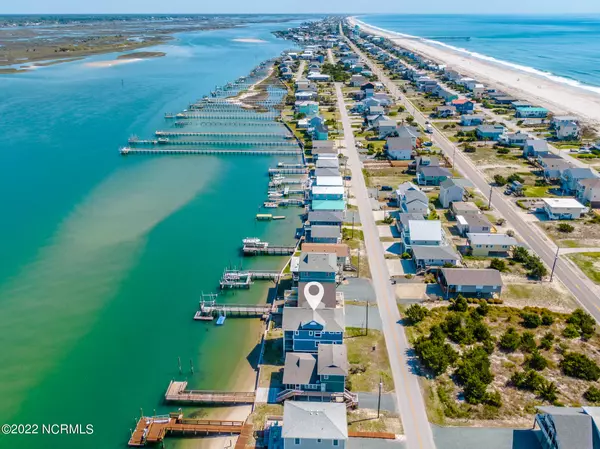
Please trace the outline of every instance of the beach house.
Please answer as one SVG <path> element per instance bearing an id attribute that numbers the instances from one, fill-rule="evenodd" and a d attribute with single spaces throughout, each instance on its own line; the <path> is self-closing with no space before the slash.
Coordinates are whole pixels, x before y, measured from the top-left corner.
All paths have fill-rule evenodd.
<path id="1" fill-rule="evenodd" d="M 460 125 L 463 126 L 476 126 L 480 125 L 484 123 L 485 117 L 482 115 L 461 115 L 460 120 Z"/>
<path id="2" fill-rule="evenodd" d="M 295 109 L 297 114 L 303 114 L 307 117 L 311 117 L 319 114 L 319 104 L 314 101 L 296 101 L 295 104 Z"/>
<path id="3" fill-rule="evenodd" d="M 345 383 L 348 372 L 347 350 L 345 344 L 319 344 L 317 355 L 309 353 L 297 352 L 287 352 L 285 360 L 283 382 L 285 389 L 305 391 L 317 390 L 322 392 L 341 393 L 345 392 Z"/>
<path id="4" fill-rule="evenodd" d="M 364 98 L 372 97 L 375 91 L 375 86 L 373 83 L 369 82 L 364 84 L 360 87 L 360 89 Z"/>
<path id="5" fill-rule="evenodd" d="M 481 213 L 479 208 L 474 203 L 470 202 L 465 202 L 459 201 L 461 202 L 453 202 L 451 205 L 451 212 L 454 217 L 461 216 L 475 216 Z"/>
<path id="6" fill-rule="evenodd" d="M 311 188 L 311 199 L 316 200 L 345 200 L 345 188 L 342 186 L 319 186 L 313 185 Z"/>
<path id="7" fill-rule="evenodd" d="M 305 227 L 315 225 L 319 225 L 338 226 L 340 229 L 344 220 L 344 211 L 309 211 L 307 216 L 307 220 L 305 223 Z"/>
<path id="8" fill-rule="evenodd" d="M 490 140 L 495 141 L 499 139 L 501 135 L 505 132 L 505 128 L 501 125 L 481 125 L 476 128 L 476 133 L 477 137 L 481 140 Z"/>
<path id="9" fill-rule="evenodd" d="M 507 256 L 512 247 L 518 245 L 516 239 L 505 234 L 491 233 L 467 233 L 467 240 L 471 250 L 471 254 L 474 256 L 496 257 Z"/>
<path id="10" fill-rule="evenodd" d="M 549 111 L 542 107 L 525 107 L 521 106 L 514 109 L 516 110 L 515 117 L 520 118 L 543 118 L 547 117 Z"/>
<path id="11" fill-rule="evenodd" d="M 455 107 L 457 112 L 461 114 L 469 114 L 473 113 L 474 107 L 474 102 L 468 99 L 464 98 L 460 99 L 458 99 L 452 100 L 450 104 Z"/>
<path id="12" fill-rule="evenodd" d="M 492 232 L 492 226 L 489 220 L 485 215 L 481 214 L 475 215 L 459 215 L 455 217 L 457 222 L 456 226 L 458 231 L 459 231 L 460 235 L 465 236 L 469 233 L 481 233 L 486 234 Z"/>
<path id="13" fill-rule="evenodd" d="M 332 140 L 324 140 L 322 141 L 312 141 L 312 147 L 311 152 L 314 157 L 318 158 L 323 155 L 334 155 L 337 157 L 338 152 L 335 146 L 335 142 Z"/>
<path id="14" fill-rule="evenodd" d="M 345 328 L 345 323 L 344 308 L 318 308 L 314 310 L 310 307 L 283 307 L 283 316 L 282 327 L 284 334 L 284 352 L 302 352 L 317 353 L 320 344 L 343 344 L 343 335 Z"/>
<path id="15" fill-rule="evenodd" d="M 463 186 L 456 182 L 456 180 L 449 178 L 440 183 L 440 188 L 439 201 L 443 208 L 449 208 L 452 202 L 458 202 L 462 201 L 464 196 L 465 190 Z"/>
<path id="16" fill-rule="evenodd" d="M 458 95 L 457 94 L 442 86 L 438 84 L 437 86 L 432 92 L 433 95 L 438 97 L 442 99 L 447 103 L 449 103 L 456 99 L 458 99 Z"/>
<path id="17" fill-rule="evenodd" d="M 306 237 L 306 241 L 312 243 L 339 243 L 341 238 L 340 228 L 337 226 L 315 225 L 311 225 L 310 230 L 307 231 Z"/>
<path id="18" fill-rule="evenodd" d="M 390 158 L 396 160 L 410 160 L 412 156 L 414 150 L 413 141 L 410 137 L 388 137 L 386 140 L 385 150 Z"/>
<path id="19" fill-rule="evenodd" d="M 598 177 L 597 173 L 590 168 L 570 167 L 562 171 L 560 180 L 561 182 L 561 189 L 565 195 L 575 194 L 577 190 L 579 182 L 588 179 L 597 179 Z"/>
<path id="20" fill-rule="evenodd" d="M 399 185 L 396 191 L 396 198 L 400 213 L 416 213 L 422 216 L 429 214 L 429 200 L 426 194 L 421 191 L 419 187 L 410 182 L 406 182 L 400 185 Z"/>
<path id="21" fill-rule="evenodd" d="M 326 140 L 328 139 L 329 131 L 328 127 L 325 123 L 321 122 L 322 123 L 318 123 L 313 127 L 312 132 L 312 136 L 313 140 L 321 141 Z"/>
<path id="22" fill-rule="evenodd" d="M 500 272 L 494 269 L 441 268 L 438 273 L 438 282 L 442 289 L 445 298 L 448 299 L 456 295 L 460 294 L 464 296 L 489 297 L 496 295 L 499 297 L 502 291 L 503 283 Z"/>
<path id="23" fill-rule="evenodd" d="M 560 179 L 563 171 L 574 166 L 569 162 L 557 155 L 553 153 L 549 153 L 547 154 L 539 155 L 537 159 L 538 163 L 543 171 L 543 175 L 546 180 Z"/>
<path id="24" fill-rule="evenodd" d="M 556 131 L 556 138 L 559 140 L 578 140 L 580 137 L 581 131 L 579 126 L 577 122 L 574 121 L 565 123 L 563 122 L 559 123 L 555 129 Z"/>
<path id="25" fill-rule="evenodd" d="M 583 213 L 587 212 L 588 209 L 574 198 L 542 198 L 541 200 L 543 204 L 543 210 L 547 215 L 550 220 L 557 220 L 576 219 L 580 218 Z"/>
<path id="26" fill-rule="evenodd" d="M 284 407 L 283 425 L 281 431 L 281 437 L 283 441 L 282 449 L 305 449 L 328 448 L 345 449 L 347 444 L 348 436 L 347 416 L 346 405 L 342 403 L 326 402 L 286 401 Z"/>
<path id="27" fill-rule="evenodd" d="M 412 248 L 412 259 L 417 269 L 422 270 L 432 267 L 441 267 L 447 265 L 457 266 L 460 261 L 460 257 L 450 245 L 431 246 L 425 245 L 414 245 Z"/>
<path id="28" fill-rule="evenodd" d="M 446 118 L 453 117 L 457 112 L 455 107 L 453 106 L 438 106 L 435 113 L 436 117 L 441 118 Z"/>
<path id="29" fill-rule="evenodd" d="M 443 167 L 435 166 L 420 166 L 417 171 L 417 181 L 419 185 L 434 186 L 438 186 L 444 181 L 452 177 L 452 173 L 447 169 Z"/>
<path id="30" fill-rule="evenodd" d="M 549 153 L 548 144 L 546 140 L 538 139 L 527 139 L 523 148 L 523 156 L 527 158 L 528 157 L 536 157 L 539 155 L 545 155 Z"/>
<path id="31" fill-rule="evenodd" d="M 301 249 L 303 253 L 320 253 L 335 254 L 337 261 L 338 266 L 343 266 L 350 263 L 350 251 L 348 245 L 343 243 L 337 244 L 324 244 L 308 243 L 304 243 Z"/>
<path id="32" fill-rule="evenodd" d="M 413 246 L 421 245 L 422 246 L 443 246 L 446 242 L 440 220 L 409 220 L 408 225 L 408 232 L 403 235 L 402 239 L 405 251 L 411 250 Z"/>
<path id="33" fill-rule="evenodd" d="M 378 133 L 378 137 L 380 140 L 384 139 L 389 136 L 397 135 L 398 127 L 396 121 L 387 119 L 389 120 L 381 120 L 376 123 L 375 127 Z"/>
<path id="34" fill-rule="evenodd" d="M 591 207 L 596 208 L 600 207 L 600 178 L 593 178 L 589 179 L 584 179 L 579 181 L 577 186 L 576 197 L 580 202 Z"/>
<path id="35" fill-rule="evenodd" d="M 514 146 L 523 147 L 530 138 L 529 135 L 521 132 L 512 133 L 508 133 L 504 132 L 498 139 L 499 143 L 509 146 Z"/>

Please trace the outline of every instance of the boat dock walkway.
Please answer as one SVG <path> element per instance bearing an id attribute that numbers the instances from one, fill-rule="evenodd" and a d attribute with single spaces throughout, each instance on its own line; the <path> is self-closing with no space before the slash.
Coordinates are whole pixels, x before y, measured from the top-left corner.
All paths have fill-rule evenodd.
<path id="1" fill-rule="evenodd" d="M 200 113 L 178 113 L 175 118 L 182 119 L 214 119 L 227 120 L 264 121 L 268 120 L 272 121 L 278 119 L 280 114 L 260 114 L 262 115 L 254 114 L 214 114 L 206 113 L 208 114 Z"/>
<path id="2" fill-rule="evenodd" d="M 167 131 L 157 130 L 154 134 L 158 137 L 191 137 L 195 136 L 202 137 L 210 136 L 219 137 L 282 137 L 289 137 L 289 134 L 285 132 L 259 132 L 255 133 L 233 132 L 195 132 L 173 131 Z"/>
<path id="3" fill-rule="evenodd" d="M 255 392 L 230 392 L 218 391 L 196 390 L 186 390 L 187 382 L 175 381 L 171 381 L 165 395 L 165 401 L 174 403 L 199 404 L 253 404 L 255 400 Z"/>
<path id="4" fill-rule="evenodd" d="M 301 175 L 309 173 L 307 172 L 309 171 L 305 168 L 291 167 L 283 167 L 279 168 L 269 168 L 268 172 L 270 176 L 280 175 L 287 174 L 296 174 Z"/>
<path id="5" fill-rule="evenodd" d="M 280 271 L 243 271 L 226 269 L 220 281 L 220 289 L 249 288 L 254 280 L 267 280 L 278 281 L 280 276 Z"/>
<path id="6" fill-rule="evenodd" d="M 140 148 L 124 147 L 119 149 L 121 155 L 137 154 L 158 155 L 173 155 L 194 154 L 199 155 L 203 154 L 226 155 L 298 155 L 302 151 L 299 149 L 283 149 L 277 150 L 273 149 L 255 150 L 250 149 L 246 150 L 240 149 L 202 149 L 198 148 L 192 149 L 175 148 L 171 149 L 161 148 L 162 149 L 146 148 Z"/>
<path id="7" fill-rule="evenodd" d="M 290 255 L 294 254 L 296 247 L 294 246 L 273 246 L 269 245 L 265 246 L 260 246 L 244 245 L 242 249 L 244 256 L 265 255 L 276 255 L 274 256 Z"/>
<path id="8" fill-rule="evenodd" d="M 247 433 L 246 423 L 244 421 L 202 420 L 184 418 L 182 414 L 177 412 L 166 415 L 147 417 L 142 416 L 137 423 L 135 430 L 131 432 L 131 437 L 128 442 L 128 445 L 134 447 L 141 447 L 162 442 L 169 435 L 191 435 L 196 436 L 241 434 L 245 429 Z"/>
<path id="9" fill-rule="evenodd" d="M 200 308 L 196 313 L 193 320 L 206 321 L 211 321 L 217 316 L 260 318 L 266 317 L 276 310 L 273 305 L 269 304 L 250 305 L 238 304 L 217 304 L 216 301 L 200 301 Z"/>

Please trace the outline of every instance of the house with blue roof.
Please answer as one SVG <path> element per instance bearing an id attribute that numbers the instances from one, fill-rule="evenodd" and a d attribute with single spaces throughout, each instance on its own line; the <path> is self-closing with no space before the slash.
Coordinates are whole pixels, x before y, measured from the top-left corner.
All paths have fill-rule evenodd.
<path id="1" fill-rule="evenodd" d="M 515 115 L 518 118 L 546 118 L 549 112 L 547 109 L 540 107 L 515 107 L 516 112 Z"/>
<path id="2" fill-rule="evenodd" d="M 505 129 L 502 125 L 481 125 L 476 128 L 476 133 L 477 137 L 481 140 L 490 140 L 494 141 L 498 140 L 503 133 L 504 133 Z"/>

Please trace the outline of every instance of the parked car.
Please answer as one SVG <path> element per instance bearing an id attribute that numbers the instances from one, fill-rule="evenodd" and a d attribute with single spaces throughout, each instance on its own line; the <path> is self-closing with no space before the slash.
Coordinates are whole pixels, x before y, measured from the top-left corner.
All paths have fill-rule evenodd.
<path id="1" fill-rule="evenodd" d="M 427 141 L 422 144 L 427 147 L 430 147 L 434 144 L 430 141 Z"/>
<path id="2" fill-rule="evenodd" d="M 382 186 L 381 187 L 381 191 L 392 191 L 393 189 L 393 187 L 391 186 L 384 185 Z"/>

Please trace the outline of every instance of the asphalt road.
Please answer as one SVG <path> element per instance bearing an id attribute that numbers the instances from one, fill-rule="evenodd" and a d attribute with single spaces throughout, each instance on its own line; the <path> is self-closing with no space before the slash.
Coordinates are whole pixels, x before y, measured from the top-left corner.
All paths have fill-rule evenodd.
<path id="1" fill-rule="evenodd" d="M 361 164 L 356 147 L 353 132 L 346 108 L 340 83 L 335 83 L 335 89 L 345 137 L 346 154 L 348 158 L 348 165 L 352 172 L 352 184 L 360 215 L 369 264 L 379 309 L 393 376 L 398 407 L 405 432 L 407 449 L 435 449 L 432 432 L 428 420 L 417 374 L 412 374 L 408 356 L 409 346 L 403 327 L 399 323 L 401 317 L 397 307 L 395 294 L 389 279 L 389 274 L 367 191 Z"/>
<path id="2" fill-rule="evenodd" d="M 535 224 L 526 222 L 517 207 L 504 196 L 501 189 L 491 188 L 483 173 L 479 171 L 472 161 L 459 150 L 455 151 L 457 147 L 440 132 L 434 128 L 432 139 L 455 164 L 455 168 L 475 185 L 488 200 L 491 193 L 493 205 L 520 235 L 523 240 L 550 268 L 553 264 L 557 253 L 557 246 Z M 593 283 L 580 269 L 569 260 L 557 258 L 554 275 L 560 280 L 577 299 L 584 308 L 600 323 L 600 288 Z M 420 125 L 424 126 L 427 119 L 412 103 L 403 96 L 399 88 L 387 77 L 384 72 L 352 43 L 348 40 L 354 51 L 361 55 L 371 69 L 388 89 L 393 96 L 399 99 Z"/>

